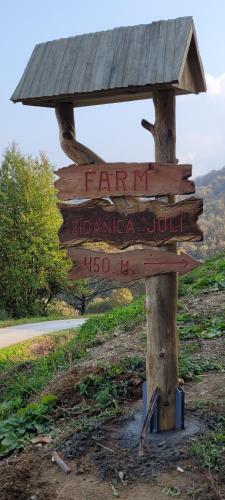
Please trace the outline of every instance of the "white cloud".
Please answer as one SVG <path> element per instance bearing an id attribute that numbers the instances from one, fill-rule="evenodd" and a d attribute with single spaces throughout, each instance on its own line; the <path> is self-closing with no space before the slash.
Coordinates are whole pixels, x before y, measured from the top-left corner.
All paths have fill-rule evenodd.
<path id="1" fill-rule="evenodd" d="M 196 152 L 187 152 L 186 154 L 180 155 L 179 156 L 179 163 L 182 163 L 187 164 L 191 163 L 195 160 L 196 156 Z"/>
<path id="2" fill-rule="evenodd" d="M 221 73 L 223 74 L 217 77 L 211 76 L 213 75 L 206 74 L 206 80 L 208 93 L 215 96 L 220 96 L 225 97 L 225 73 Z"/>

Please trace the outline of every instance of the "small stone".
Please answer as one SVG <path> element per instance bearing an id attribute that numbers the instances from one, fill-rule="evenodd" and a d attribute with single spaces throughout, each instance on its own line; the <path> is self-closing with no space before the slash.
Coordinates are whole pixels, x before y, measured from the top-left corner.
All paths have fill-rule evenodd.
<path id="1" fill-rule="evenodd" d="M 161 447 L 165 445 L 166 443 L 166 441 L 161 441 L 163 442 L 158 443 L 158 447 Z"/>

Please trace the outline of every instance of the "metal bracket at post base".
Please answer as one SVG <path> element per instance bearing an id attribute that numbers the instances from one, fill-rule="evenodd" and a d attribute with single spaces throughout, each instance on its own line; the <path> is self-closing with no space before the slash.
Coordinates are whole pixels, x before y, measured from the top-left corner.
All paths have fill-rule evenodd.
<path id="1" fill-rule="evenodd" d="M 176 430 L 184 430 L 184 409 L 185 393 L 179 386 L 176 390 Z M 150 433 L 159 433 L 159 419 L 158 402 L 157 400 L 152 416 L 150 420 Z M 142 421 L 144 421 L 146 417 L 148 411 L 147 404 L 147 382 L 144 382 L 142 386 L 142 398 L 143 402 Z"/>

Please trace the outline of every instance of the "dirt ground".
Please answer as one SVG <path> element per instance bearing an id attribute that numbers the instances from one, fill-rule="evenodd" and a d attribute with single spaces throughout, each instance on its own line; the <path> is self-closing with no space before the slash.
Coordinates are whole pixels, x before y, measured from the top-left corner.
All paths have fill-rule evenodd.
<path id="1" fill-rule="evenodd" d="M 121 434 L 130 422 L 135 422 L 135 417 L 140 411 L 141 404 L 139 383 L 133 381 L 137 395 L 126 407 L 126 412 L 117 421 L 91 428 L 86 433 L 66 433 L 63 429 L 63 419 L 59 420 L 58 429 L 59 438 L 57 450 L 72 470 L 66 476 L 51 459 L 52 444 L 40 446 L 32 444 L 23 452 L 0 462 L 0 500 L 106 500 L 116 497 L 129 500 L 164 500 L 171 497 L 182 499 L 207 500 L 225 500 L 225 488 L 219 483 L 217 475 L 213 474 L 207 469 L 202 469 L 198 460 L 190 454 L 191 443 L 197 438 L 195 433 L 182 437 L 182 430 L 177 442 L 163 437 L 148 444 L 144 458 L 139 458 L 137 444 L 133 437 L 127 434 L 127 441 L 121 440 Z M 111 340 L 90 349 L 88 358 L 77 368 L 73 368 L 53 381 L 45 391 L 59 394 L 65 406 L 76 402 L 71 400 L 71 388 L 75 383 L 80 372 L 93 370 L 102 361 L 111 361 L 128 356 L 145 355 L 145 326 L 141 325 L 136 331 L 122 334 L 117 330 Z M 225 364 L 221 372 L 206 372 L 197 381 L 186 383 L 184 387 L 187 413 L 191 419 L 198 423 L 201 432 L 212 428 L 215 416 L 221 411 L 221 406 L 225 401 Z M 200 311 L 207 315 L 223 311 L 225 304 L 225 294 L 221 292 L 186 300 L 187 308 L 193 312 Z M 208 340 L 197 340 L 199 353 L 204 357 L 225 359 L 225 346 L 224 337 Z M 195 404 L 200 401 L 209 401 L 209 407 L 201 409 Z"/>
<path id="2" fill-rule="evenodd" d="M 211 475 L 208 470 L 203 470 L 196 459 L 190 456 L 188 451 L 191 441 L 195 436 L 183 440 L 178 447 L 174 445 L 174 458 L 172 448 L 169 462 L 163 462 L 153 473 L 149 468 L 154 461 L 154 455 L 157 450 L 150 447 L 143 461 L 139 458 L 137 449 L 120 448 L 119 455 L 115 435 L 115 425 L 109 424 L 98 430 L 91 430 L 89 436 L 93 439 L 90 448 L 79 450 L 80 441 L 74 440 L 75 458 L 69 459 L 65 452 L 65 446 L 58 450 L 71 469 L 71 474 L 65 475 L 51 460 L 51 453 L 52 445 L 41 446 L 30 445 L 26 451 L 1 462 L 0 467 L 1 487 L 0 498 L 6 500 L 53 500 L 57 499 L 66 500 L 107 500 L 118 495 L 120 499 L 135 500 L 165 500 L 167 496 L 176 496 L 181 499 L 210 500 L 225 499 L 225 490 L 218 484 L 215 476 Z M 185 389 L 187 407 L 199 419 L 202 411 L 194 409 L 196 400 L 203 399 L 218 403 L 218 397 L 225 400 L 225 373 L 206 373 L 198 382 L 186 384 Z M 158 443 L 158 451 L 161 456 L 169 452 L 163 441 Z M 126 472 L 121 482 L 118 472 L 124 472 L 121 468 L 121 463 Z M 210 424 L 210 414 L 205 415 L 206 425 Z M 102 479 L 102 470 L 108 471 Z M 141 473 L 142 465 L 144 470 L 143 477 Z M 96 455 L 100 460 L 100 468 Z M 135 406 L 140 405 L 138 400 Z M 131 475 L 128 468 L 131 467 Z M 145 470 L 149 471 L 149 477 Z M 139 478 L 136 476 L 137 469 Z"/>

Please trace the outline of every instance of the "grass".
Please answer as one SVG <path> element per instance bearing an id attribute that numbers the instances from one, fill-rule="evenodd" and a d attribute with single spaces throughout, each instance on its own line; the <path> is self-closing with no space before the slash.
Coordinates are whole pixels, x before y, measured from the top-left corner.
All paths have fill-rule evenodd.
<path id="1" fill-rule="evenodd" d="M 212 431 L 205 433 L 198 439 L 194 442 L 192 446 L 192 450 L 193 454 L 199 457 L 201 461 L 202 466 L 210 470 L 214 470 L 218 471 L 224 480 L 225 464 L 225 453 L 224 455 L 225 447 L 225 417 L 220 416 L 217 420 Z"/>
<path id="2" fill-rule="evenodd" d="M 26 341 L 0 350 L 0 418 L 4 420 L 17 413 L 20 408 L 25 408 L 55 376 L 73 366 L 81 359 L 86 357 L 90 348 L 111 338 L 115 331 L 122 333 L 131 330 L 145 321 L 144 298 L 140 297 L 127 306 L 119 307 L 103 315 L 95 315 L 91 317 L 78 329 L 69 330 Z M 127 390 L 126 381 L 118 385 L 115 381 L 117 376 L 122 374 L 126 371 L 144 369 L 144 359 L 140 358 L 131 358 L 127 366 L 123 365 L 124 361 L 120 361 L 116 366 L 105 368 L 104 375 L 83 377 L 76 388 L 82 398 L 87 399 L 87 405 L 99 412 L 99 418 L 103 419 L 112 417 L 118 410 L 119 400 L 124 398 Z M 198 293 L 204 290 L 223 289 L 223 271 L 225 267 L 225 257 L 209 259 L 203 268 L 197 269 L 181 279 L 181 292 L 187 294 Z M 225 321 L 223 315 L 210 318 L 184 312 L 181 307 L 178 317 L 178 323 L 181 340 L 187 340 L 201 338 L 205 339 L 225 335 Z M 219 361 L 212 359 L 204 359 L 197 355 L 197 344 L 190 342 L 181 346 L 179 358 L 179 375 L 186 380 L 192 380 L 205 371 L 221 369 Z M 17 320 L 13 324 L 43 320 L 58 319 L 58 316 L 50 316 L 46 318 L 28 318 Z M 82 416 L 82 426 L 87 417 Z M 206 271 L 204 276 L 204 267 Z"/>
<path id="3" fill-rule="evenodd" d="M 225 290 L 225 255 L 223 252 L 222 254 L 218 254 L 206 260 L 202 266 L 185 275 L 180 278 L 179 283 L 179 295 L 180 297 L 188 295 L 192 296 L 205 291 L 216 291 Z"/>
<path id="4" fill-rule="evenodd" d="M 50 351 L 48 355 L 41 356 L 36 354 L 32 347 L 37 342 L 37 338 L 23 343 L 4 348 L 0 350 L 0 417 L 6 417 L 25 404 L 36 394 L 47 385 L 50 380 L 58 373 L 63 371 L 75 364 L 78 360 L 87 355 L 87 349 L 95 345 L 99 342 L 99 337 L 106 339 L 110 337 L 116 328 L 120 328 L 120 331 L 124 331 L 137 324 L 144 317 L 143 304 L 143 300 L 139 299 L 126 306 L 118 308 L 102 317 L 98 316 L 91 318 L 79 329 L 60 332 L 56 335 L 46 336 L 42 338 L 43 346 L 47 341 L 52 342 Z"/>
<path id="5" fill-rule="evenodd" d="M 82 326 L 81 331 L 82 337 L 90 340 L 90 341 L 98 335 L 105 337 L 109 336 L 116 330 L 122 333 L 134 327 L 145 320 L 144 303 L 144 298 L 140 297 L 128 305 L 122 307 L 118 307 L 102 316 L 98 315 L 92 317 Z"/>
<path id="6" fill-rule="evenodd" d="M 179 355 L 179 376 L 186 381 L 196 380 L 197 376 L 198 376 L 205 372 L 212 371 L 216 371 L 222 368 L 221 364 L 218 360 L 212 359 L 206 359 L 199 356 L 195 356 L 193 355 L 197 347 L 195 344 L 181 347 Z"/>
<path id="7" fill-rule="evenodd" d="M 211 339 L 216 337 L 220 337 L 225 335 L 225 319 L 224 315 L 211 317 L 211 318 L 206 317 L 202 317 L 198 314 L 190 313 L 179 313 L 177 317 L 178 322 L 179 336 L 181 340 L 188 340 L 198 338 L 207 339 Z"/>

